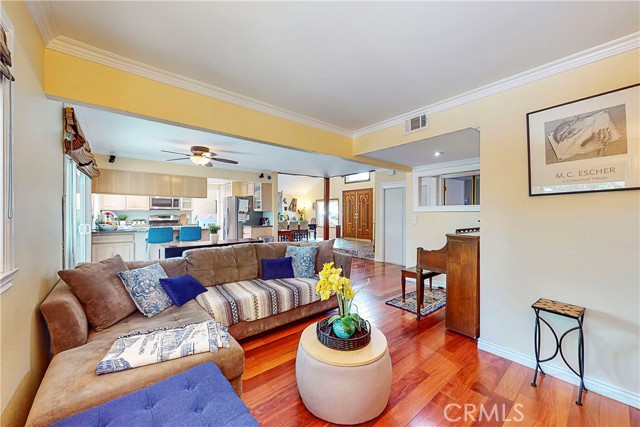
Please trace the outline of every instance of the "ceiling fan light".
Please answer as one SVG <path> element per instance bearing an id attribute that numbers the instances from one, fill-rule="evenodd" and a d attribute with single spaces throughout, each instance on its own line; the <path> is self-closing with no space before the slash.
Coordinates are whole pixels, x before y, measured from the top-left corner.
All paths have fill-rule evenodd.
<path id="1" fill-rule="evenodd" d="M 210 159 L 207 158 L 202 156 L 192 155 L 190 156 L 190 160 L 194 163 L 198 165 L 204 165 L 208 163 L 209 163 Z"/>

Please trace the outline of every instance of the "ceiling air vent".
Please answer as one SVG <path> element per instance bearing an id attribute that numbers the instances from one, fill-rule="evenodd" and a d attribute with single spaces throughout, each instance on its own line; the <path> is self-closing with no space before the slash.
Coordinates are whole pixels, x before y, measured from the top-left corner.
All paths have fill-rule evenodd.
<path id="1" fill-rule="evenodd" d="M 422 114 L 417 116 L 416 116 L 406 120 L 405 123 L 405 134 L 411 133 L 421 129 L 427 128 L 428 126 L 427 114 Z"/>

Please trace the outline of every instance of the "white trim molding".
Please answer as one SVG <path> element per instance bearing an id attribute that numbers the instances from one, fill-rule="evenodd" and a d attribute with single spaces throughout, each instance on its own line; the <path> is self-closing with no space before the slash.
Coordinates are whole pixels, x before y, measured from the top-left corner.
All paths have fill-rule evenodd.
<path id="1" fill-rule="evenodd" d="M 532 69 L 435 103 L 421 107 L 357 130 L 349 130 L 306 116 L 193 79 L 139 62 L 67 37 L 62 35 L 49 2 L 26 1 L 27 6 L 39 30 L 47 48 L 84 59 L 200 94 L 286 119 L 351 138 L 355 138 L 404 123 L 409 118 L 422 114 L 431 114 L 442 111 L 504 91 L 635 49 L 640 48 L 640 32 L 636 32 L 551 62 Z"/>
<path id="2" fill-rule="evenodd" d="M 585 384 L 588 390 L 602 395 L 636 408 L 640 408 L 640 394 L 631 392 L 617 386 L 586 376 L 584 377 Z M 523 353 L 517 352 L 498 344 L 490 342 L 480 338 L 478 341 L 478 349 L 488 352 L 530 368 L 535 369 L 536 363 L 534 357 Z M 543 366 L 544 371 L 549 375 L 575 385 L 579 385 L 579 378 L 572 371 L 567 368 L 559 367 L 546 362 Z"/>
<path id="3" fill-rule="evenodd" d="M 309 126 L 322 130 L 351 138 L 353 136 L 352 132 L 312 118 L 280 108 L 264 102 L 242 95 L 187 77 L 152 66 L 81 42 L 64 36 L 58 36 L 47 44 L 48 49 L 66 54 L 156 81 L 215 99 L 227 102 L 261 112 Z"/>
<path id="4" fill-rule="evenodd" d="M 10 167 L 13 167 L 13 149 L 12 145 L 13 131 L 13 101 L 11 93 L 12 89 L 12 83 L 0 76 L 0 118 L 3 122 L 2 139 L 2 144 L 0 148 L 0 212 L 2 216 L 0 220 L 0 238 L 2 242 L 0 248 L 0 295 L 13 286 L 13 281 L 19 270 L 15 265 L 15 244 L 14 223 L 13 219 L 9 214 L 13 202 L 12 187 L 14 178 L 10 174 Z M 0 23 L 4 29 L 8 38 L 9 50 L 13 52 L 14 40 L 14 27 L 4 9 L 0 7 Z"/>
<path id="5" fill-rule="evenodd" d="M 0 294 L 4 293 L 7 290 L 13 286 L 13 281 L 17 274 L 19 270 L 19 269 L 16 268 L 7 272 L 0 273 Z"/>
<path id="6" fill-rule="evenodd" d="M 33 1 L 27 0 L 25 3 L 35 22 L 41 35 L 45 45 L 46 45 L 60 35 L 59 27 L 55 18 L 55 16 L 52 10 L 51 2 L 47 1 Z"/>
<path id="7" fill-rule="evenodd" d="M 455 96 L 388 119 L 358 130 L 353 133 L 354 138 L 359 137 L 402 124 L 409 118 L 419 114 L 425 114 L 429 115 L 449 109 L 486 97 L 557 74 L 611 57 L 640 47 L 640 31 L 628 35 L 543 65 Z"/>

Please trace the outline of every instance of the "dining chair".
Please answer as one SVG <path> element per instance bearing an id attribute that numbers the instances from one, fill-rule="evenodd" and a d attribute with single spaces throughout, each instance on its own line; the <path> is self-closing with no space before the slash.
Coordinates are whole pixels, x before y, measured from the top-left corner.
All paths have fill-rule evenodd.
<path id="1" fill-rule="evenodd" d="M 181 226 L 180 229 L 179 235 L 177 240 L 181 242 L 194 241 L 200 241 L 202 237 L 202 230 L 200 226 Z"/>
<path id="2" fill-rule="evenodd" d="M 146 259 L 150 261 L 151 249 L 151 245 L 155 245 L 164 243 L 168 243 L 173 241 L 173 227 L 150 227 L 147 233 L 146 244 Z M 156 259 L 160 259 L 160 254 L 158 249 L 158 255 Z"/>

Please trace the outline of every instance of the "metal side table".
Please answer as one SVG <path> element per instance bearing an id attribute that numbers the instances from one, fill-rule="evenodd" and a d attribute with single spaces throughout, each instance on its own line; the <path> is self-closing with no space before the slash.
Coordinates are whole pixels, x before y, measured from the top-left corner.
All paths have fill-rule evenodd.
<path id="1" fill-rule="evenodd" d="M 583 392 L 588 391 L 584 384 L 584 346 L 583 327 L 585 308 L 578 306 L 542 298 L 531 305 L 536 315 L 534 338 L 534 342 L 536 361 L 536 367 L 533 380 L 531 385 L 536 387 L 538 371 L 543 375 L 546 375 L 539 364 L 554 359 L 559 353 L 565 363 L 580 379 L 580 387 L 576 404 L 582 406 L 582 396 Z M 579 372 L 576 372 L 566 359 L 562 350 L 562 341 L 568 334 L 574 330 L 578 330 L 578 356 Z M 578 326 L 569 329 L 563 333 L 559 340 L 556 333 L 549 323 L 540 315 L 542 311 L 577 320 Z M 540 321 L 544 322 L 553 334 L 556 344 L 556 349 L 551 357 L 540 360 L 541 334 L 541 328 Z"/>

